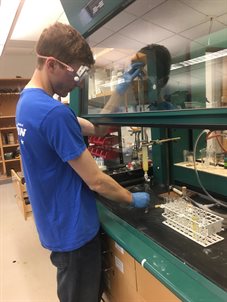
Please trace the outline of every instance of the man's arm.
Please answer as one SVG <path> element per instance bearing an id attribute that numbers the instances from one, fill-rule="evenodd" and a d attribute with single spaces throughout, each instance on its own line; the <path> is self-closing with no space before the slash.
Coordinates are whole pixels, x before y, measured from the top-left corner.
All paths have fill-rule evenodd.
<path id="1" fill-rule="evenodd" d="M 92 190 L 98 193 L 109 200 L 122 202 L 131 203 L 133 198 L 131 193 L 120 185 L 113 179 L 109 176 L 101 171 L 98 167 L 96 163 L 87 149 L 79 156 L 79 157 L 68 162 L 70 165 L 89 187 Z"/>
<path id="2" fill-rule="evenodd" d="M 113 179 L 109 176 L 101 171 L 98 167 L 96 163 L 87 149 L 79 156 L 79 157 L 69 161 L 68 162 L 74 170 L 83 180 L 89 187 L 92 190 L 98 193 L 102 196 L 110 200 L 118 202 L 124 202 L 135 207 L 140 208 L 144 208 L 148 206 L 150 201 L 150 197 L 148 193 L 144 192 L 138 192 L 132 193 L 124 188 Z"/>
<path id="3" fill-rule="evenodd" d="M 103 136 L 107 134 L 109 132 L 110 126 L 95 125 L 93 124 L 89 121 L 83 118 L 79 117 L 77 117 L 77 119 L 81 127 L 82 132 L 83 136 Z"/>

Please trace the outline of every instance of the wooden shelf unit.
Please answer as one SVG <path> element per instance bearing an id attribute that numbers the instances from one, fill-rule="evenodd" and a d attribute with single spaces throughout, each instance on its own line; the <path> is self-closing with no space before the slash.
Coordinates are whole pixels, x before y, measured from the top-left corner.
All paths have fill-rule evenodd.
<path id="1" fill-rule="evenodd" d="M 15 116 L 16 106 L 19 99 L 20 93 L 26 84 L 28 83 L 29 79 L 19 78 L 15 78 L 13 79 L 0 79 L 0 182 L 7 179 L 11 177 L 11 169 L 14 169 L 16 171 L 21 171 L 21 162 L 20 157 L 17 150 L 19 146 L 17 131 L 15 123 Z"/>

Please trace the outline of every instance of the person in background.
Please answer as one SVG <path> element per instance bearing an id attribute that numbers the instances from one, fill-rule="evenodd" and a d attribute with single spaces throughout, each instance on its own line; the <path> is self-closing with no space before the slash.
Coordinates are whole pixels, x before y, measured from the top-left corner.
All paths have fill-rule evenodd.
<path id="1" fill-rule="evenodd" d="M 120 107 L 122 102 L 122 96 L 125 96 L 125 93 L 132 89 L 132 81 L 137 78 L 138 78 L 142 79 L 143 75 L 144 75 L 143 70 L 145 63 L 140 61 L 141 60 L 136 60 L 138 61 L 133 62 L 126 72 L 125 71 L 121 78 L 119 84 L 117 84 L 115 90 L 112 92 L 110 97 L 104 107 L 101 111 L 100 113 L 103 114 L 113 112 L 119 112 Z"/>
<path id="2" fill-rule="evenodd" d="M 153 97 L 152 99 L 148 99 L 149 104 L 150 102 L 149 109 L 152 110 L 166 110 L 177 109 L 171 102 L 171 98 L 168 94 L 163 95 L 163 89 L 168 83 L 171 66 L 171 56 L 169 50 L 165 46 L 157 44 L 151 44 L 140 49 L 132 60 L 132 62 L 136 62 L 138 65 L 138 62 L 144 63 L 143 73 L 144 72 L 143 78 L 147 83 L 147 89 L 151 89 L 154 90 Z M 152 64 L 151 70 L 148 75 L 149 64 Z"/>
<path id="3" fill-rule="evenodd" d="M 91 50 L 85 39 L 71 26 L 60 23 L 56 23 L 43 30 L 36 47 L 37 59 L 37 65 L 30 81 L 22 92 L 16 110 L 16 122 L 19 139 L 24 175 L 37 229 L 42 246 L 52 251 L 50 257 L 53 265 L 57 267 L 57 293 L 61 302 L 98 302 L 99 294 L 101 270 L 101 255 L 99 233 L 100 226 L 95 199 L 95 192 L 108 199 L 117 202 L 123 202 L 133 207 L 143 208 L 148 206 L 150 197 L 146 192 L 132 193 L 121 186 L 105 173 L 101 172 L 85 145 L 83 135 L 93 135 L 103 133 L 102 127 L 96 126 L 86 120 L 76 117 L 71 109 L 53 98 L 54 94 L 64 97 L 77 86 L 82 86 L 84 77 L 94 62 Z M 141 71 L 136 68 L 131 75 L 129 81 Z"/>
<path id="4" fill-rule="evenodd" d="M 107 103 L 100 113 L 116 112 L 119 112 L 119 109 L 122 104 L 122 96 L 124 97 L 126 91 L 130 96 L 130 105 L 133 105 L 140 108 L 135 111 L 147 111 L 144 104 L 148 104 L 148 110 L 166 110 L 177 109 L 171 101 L 171 96 L 167 94 L 163 94 L 164 87 L 168 83 L 171 65 L 171 56 L 169 51 L 165 46 L 157 44 L 152 44 L 140 49 L 131 59 L 131 65 L 128 71 L 123 74 L 120 85 L 119 83 L 114 91 L 111 95 Z M 139 81 L 143 82 L 144 88 L 144 93 L 141 100 L 141 94 L 139 97 L 138 85 Z M 137 80 L 134 85 L 130 85 L 135 78 Z M 152 91 L 151 95 L 148 94 L 148 90 Z M 134 96 L 136 100 L 132 100 Z"/>
<path id="5" fill-rule="evenodd" d="M 132 59 L 132 64 L 140 62 L 142 64 L 143 62 L 144 66 L 142 73 L 141 71 L 141 76 L 146 84 L 147 90 L 153 90 L 152 96 L 145 96 L 148 98 L 147 102 L 151 104 L 147 107 L 151 110 L 166 110 L 177 109 L 171 102 L 171 96 L 167 94 L 163 94 L 163 90 L 169 81 L 169 77 L 171 65 L 171 55 L 169 51 L 165 46 L 158 44 L 150 44 L 140 49 Z"/>

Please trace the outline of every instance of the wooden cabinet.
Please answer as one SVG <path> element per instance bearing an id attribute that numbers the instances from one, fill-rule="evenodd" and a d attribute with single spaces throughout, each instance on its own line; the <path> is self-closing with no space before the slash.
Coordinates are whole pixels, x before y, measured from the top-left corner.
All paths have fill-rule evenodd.
<path id="1" fill-rule="evenodd" d="M 108 257 L 107 261 L 108 265 L 105 273 L 106 293 L 109 302 L 140 302 L 137 290 L 136 278 L 135 263 L 134 259 L 122 248 L 114 241 L 107 236 L 108 250 Z"/>
<path id="2" fill-rule="evenodd" d="M 136 263 L 136 267 L 137 285 L 137 289 L 139 294 L 142 298 L 144 302 L 175 302 L 180 302 L 180 300 L 167 288 L 157 279 L 137 262 Z"/>
<path id="3" fill-rule="evenodd" d="M 109 263 L 108 264 L 105 271 L 106 295 L 108 302 L 168 302 L 180 302 L 180 300 L 167 288 L 158 280 L 150 273 L 144 268 L 130 255 L 121 247 L 114 241 L 108 237 L 106 240 L 107 244 L 107 250 L 105 263 Z"/>
<path id="4" fill-rule="evenodd" d="M 19 152 L 19 146 L 17 132 L 15 122 L 15 115 L 16 107 L 19 97 L 21 91 L 28 82 L 30 80 L 19 78 L 13 79 L 0 79 L 0 180 L 4 180 L 11 176 L 11 169 L 14 169 L 16 171 L 21 171 L 21 162 Z"/>

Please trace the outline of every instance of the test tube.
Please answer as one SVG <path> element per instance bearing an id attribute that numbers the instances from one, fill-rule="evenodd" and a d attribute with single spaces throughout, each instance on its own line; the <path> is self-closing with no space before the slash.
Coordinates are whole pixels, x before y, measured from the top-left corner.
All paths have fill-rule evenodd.
<path id="1" fill-rule="evenodd" d="M 146 144 L 142 144 L 142 164 L 143 170 L 146 174 L 148 170 L 148 148 Z"/>

